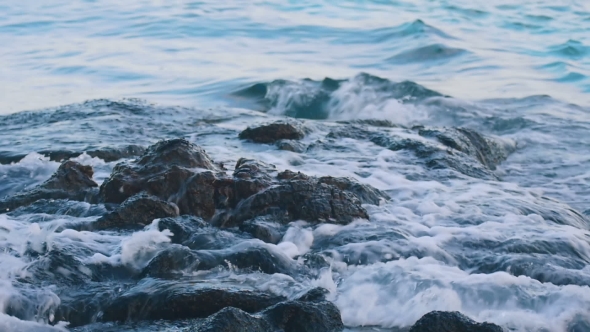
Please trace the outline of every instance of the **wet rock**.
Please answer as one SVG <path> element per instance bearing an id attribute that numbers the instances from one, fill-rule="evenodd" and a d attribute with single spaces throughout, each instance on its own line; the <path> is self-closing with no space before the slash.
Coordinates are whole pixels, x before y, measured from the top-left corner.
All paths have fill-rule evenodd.
<path id="1" fill-rule="evenodd" d="M 306 292 L 301 296 L 297 299 L 298 301 L 311 302 L 317 302 L 326 301 L 326 296 L 329 292 L 325 288 L 317 287 Z"/>
<path id="2" fill-rule="evenodd" d="M 173 218 L 163 218 L 159 220 L 158 225 L 158 229 L 161 231 L 168 229 L 174 234 L 171 238 L 172 243 L 181 244 L 188 240 L 199 229 L 206 227 L 208 224 L 201 218 L 190 216 L 184 215 L 179 217 Z"/>
<path id="3" fill-rule="evenodd" d="M 183 139 L 174 139 L 159 142 L 149 147 L 138 161 L 120 163 L 115 166 L 111 175 L 100 187 L 100 198 L 106 203 L 121 203 L 128 198 L 143 191 L 160 198 L 166 200 L 177 194 L 182 187 L 195 175 L 195 169 L 211 170 L 215 171 L 219 169 L 208 156 L 203 149 Z M 210 171 L 210 177 L 215 178 Z"/>
<path id="4" fill-rule="evenodd" d="M 165 249 L 152 259 L 144 270 L 142 275 L 163 278 L 168 278 L 176 276 L 184 272 L 189 272 L 201 270 L 209 270 L 217 267 L 245 269 L 253 271 L 259 271 L 268 274 L 281 273 L 290 275 L 297 271 L 293 261 L 277 252 L 270 251 L 267 247 L 259 246 L 253 246 L 245 243 L 223 250 L 192 250 L 185 246 L 177 245 L 173 245 Z"/>
<path id="5" fill-rule="evenodd" d="M 241 200 L 259 192 L 272 185 L 273 181 L 270 175 L 276 171 L 275 165 L 271 165 L 252 159 L 240 158 L 236 164 L 235 170 L 233 174 L 234 180 L 234 184 L 233 188 L 235 193 L 234 199 L 231 205 L 234 206 Z"/>
<path id="6" fill-rule="evenodd" d="M 308 301 L 296 300 L 294 301 L 288 301 L 279 303 L 263 311 L 262 315 L 275 326 L 286 332 L 331 332 L 342 331 L 344 327 L 341 318 L 340 312 L 336 306 L 331 302 L 323 300 L 313 301 Z"/>
<path id="7" fill-rule="evenodd" d="M 431 311 L 421 318 L 411 327 L 410 332 L 503 332 L 503 329 L 497 325 L 485 322 L 483 323 L 478 323 L 458 312 Z"/>
<path id="8" fill-rule="evenodd" d="M 94 157 L 100 158 L 106 162 L 110 162 L 126 158 L 131 158 L 135 157 L 140 156 L 146 152 L 146 148 L 141 146 L 135 145 L 129 145 L 124 147 L 118 148 L 107 148 L 85 151 L 89 156 Z"/>
<path id="9" fill-rule="evenodd" d="M 335 186 L 325 183 L 320 183 L 316 179 L 302 180 L 293 178 L 281 182 L 244 200 L 238 205 L 232 218 L 232 222 L 238 224 L 246 220 L 267 215 L 274 220 L 285 223 L 296 220 L 303 220 L 314 223 L 327 222 L 341 224 L 347 224 L 358 218 L 368 219 L 368 215 L 357 196 L 350 192 L 340 190 Z"/>
<path id="10" fill-rule="evenodd" d="M 60 303 L 55 313 L 55 317 L 54 322 L 62 322 L 67 321 L 70 328 L 89 324 L 98 321 L 103 308 L 105 308 L 113 299 L 117 297 L 121 290 L 121 284 L 116 285 L 108 283 L 102 284 L 86 284 L 80 287 L 74 288 L 66 288 L 59 293 Z"/>
<path id="11" fill-rule="evenodd" d="M 103 321 L 130 321 L 163 319 L 170 320 L 189 318 L 205 318 L 227 307 L 234 307 L 249 313 L 257 312 L 281 301 L 283 298 L 265 293 L 248 290 L 205 288 L 198 283 L 169 281 L 163 282 L 148 280 L 126 292 L 109 304 L 103 311 Z"/>
<path id="12" fill-rule="evenodd" d="M 98 184 L 92 178 L 93 174 L 93 170 L 91 166 L 85 166 L 73 161 L 67 161 L 62 163 L 56 172 L 46 181 L 40 185 L 30 190 L 19 193 L 0 201 L 0 211 L 8 211 L 19 207 L 28 205 L 42 199 L 65 199 L 69 200 L 94 202 L 96 198 Z"/>
<path id="13" fill-rule="evenodd" d="M 293 140 L 280 140 L 275 143 L 275 144 L 279 150 L 292 151 L 290 152 L 302 153 L 306 151 L 306 147 L 303 143 Z"/>
<path id="14" fill-rule="evenodd" d="M 242 139 L 250 140 L 257 143 L 273 143 L 280 140 L 295 140 L 302 139 L 305 135 L 304 129 L 300 123 L 293 121 L 278 121 L 273 123 L 251 128 L 250 126 L 239 134 L 239 138 Z"/>
<path id="15" fill-rule="evenodd" d="M 207 318 L 194 332 L 273 332 L 273 329 L 267 321 L 259 317 L 254 316 L 237 308 L 227 307 Z"/>
<path id="16" fill-rule="evenodd" d="M 89 228 L 93 230 L 100 230 L 116 228 L 134 228 L 143 227 L 151 223 L 154 219 L 161 218 L 178 216 L 178 207 L 174 204 L 159 199 L 159 198 L 142 193 L 131 197 L 124 202 L 112 212 L 100 218 L 95 222 L 89 225 Z"/>
<path id="17" fill-rule="evenodd" d="M 220 262 L 217 257 L 214 256 L 205 252 L 200 254 L 187 247 L 179 245 L 172 245 L 159 253 L 151 260 L 143 271 L 142 276 L 148 276 L 160 278 L 174 278 L 180 275 L 184 271 L 189 271 L 207 270 L 218 266 Z"/>
<path id="18" fill-rule="evenodd" d="M 497 166 L 509 156 L 515 149 L 514 145 L 494 138 L 485 136 L 473 130 L 466 128 L 423 128 L 418 131 L 421 136 L 435 138 L 441 143 L 453 149 L 464 153 L 474 158 L 490 170 L 495 170 Z"/>
<path id="19" fill-rule="evenodd" d="M 20 280 L 26 282 L 38 284 L 43 283 L 62 285 L 68 285 L 83 284 L 89 282 L 92 276 L 92 271 L 73 255 L 59 250 L 51 250 L 39 256 L 24 268 L 23 276 Z"/>
<path id="20" fill-rule="evenodd" d="M 255 218 L 255 219 L 247 221 L 240 225 L 240 230 L 247 233 L 251 234 L 255 238 L 259 239 L 267 243 L 277 244 L 282 239 L 283 235 L 279 227 L 276 223 L 269 221 L 264 218 Z"/>
<path id="21" fill-rule="evenodd" d="M 340 177 L 334 177 L 328 176 L 326 177 L 322 177 L 318 179 L 318 183 L 325 183 L 334 186 L 343 191 L 347 191 L 353 193 L 360 199 L 363 204 L 379 205 L 381 200 L 387 200 L 391 198 L 385 193 L 370 186 L 361 184 L 348 178 Z"/>

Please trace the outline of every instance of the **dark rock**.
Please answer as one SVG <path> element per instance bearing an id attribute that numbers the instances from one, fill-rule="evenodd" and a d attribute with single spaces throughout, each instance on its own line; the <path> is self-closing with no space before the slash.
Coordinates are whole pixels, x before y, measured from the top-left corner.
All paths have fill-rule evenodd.
<path id="1" fill-rule="evenodd" d="M 121 203 L 128 198 L 142 191 L 166 200 L 177 194 L 187 181 L 195 175 L 194 169 L 217 170 L 219 169 L 201 148 L 183 139 L 174 139 L 160 142 L 148 148 L 139 160 L 132 162 L 124 162 L 115 166 L 111 175 L 100 187 L 100 196 L 103 201 L 109 203 Z"/>
<path id="2" fill-rule="evenodd" d="M 114 285 L 110 283 L 102 283 L 100 284 L 86 284 L 80 287 L 74 288 L 65 288 L 63 291 L 59 292 L 60 304 L 55 313 L 55 322 L 67 321 L 70 328 L 89 324 L 98 321 L 103 309 L 120 293 L 121 285 Z"/>
<path id="3" fill-rule="evenodd" d="M 326 301 L 326 296 L 329 292 L 325 288 L 317 287 L 306 292 L 301 296 L 297 299 L 298 301 L 311 302 L 319 302 Z"/>
<path id="4" fill-rule="evenodd" d="M 262 318 L 253 316 L 248 313 L 233 307 L 227 307 L 207 318 L 194 332 L 273 332 L 272 328 L 268 322 Z"/>
<path id="5" fill-rule="evenodd" d="M 106 162 L 110 162 L 126 158 L 130 158 L 140 156 L 145 153 L 146 149 L 144 147 L 136 145 L 130 145 L 120 148 L 106 148 L 87 151 L 86 152 L 89 156 L 94 157 L 100 158 Z"/>
<path id="6" fill-rule="evenodd" d="M 478 323 L 458 312 L 431 311 L 422 317 L 411 327 L 410 332 L 501 332 L 504 330 L 497 325 L 485 322 L 483 323 Z"/>
<path id="7" fill-rule="evenodd" d="M 342 331 L 344 327 L 341 318 L 340 312 L 336 306 L 331 302 L 327 301 L 297 301 L 288 301 L 279 303 L 263 311 L 262 315 L 268 319 L 273 325 L 286 332 L 331 332 Z"/>
<path id="8" fill-rule="evenodd" d="M 270 174 L 276 172 L 275 166 L 251 159 L 240 158 L 236 164 L 235 170 L 233 174 L 234 178 L 234 186 L 235 198 L 231 205 L 234 206 L 241 200 L 259 192 L 271 186 L 273 181 Z"/>
<path id="9" fill-rule="evenodd" d="M 282 239 L 283 235 L 280 229 L 276 223 L 268 221 L 263 218 L 255 218 L 255 219 L 247 221 L 240 225 L 240 230 L 247 233 L 251 234 L 255 238 L 259 239 L 267 243 L 277 244 Z"/>
<path id="10" fill-rule="evenodd" d="M 158 228 L 161 232 L 166 229 L 170 230 L 174 234 L 171 238 L 172 243 L 181 244 L 188 240 L 198 229 L 206 227 L 208 224 L 201 218 L 190 216 L 184 215 L 179 217 L 173 218 L 163 218 L 159 220 L 158 224 Z"/>
<path id="11" fill-rule="evenodd" d="M 360 199 L 361 203 L 366 204 L 379 205 L 381 199 L 387 200 L 391 198 L 383 192 L 376 189 L 370 186 L 361 184 L 348 178 L 340 177 L 334 177 L 328 176 L 326 177 L 322 177 L 318 179 L 318 183 L 325 183 L 334 186 L 343 191 L 347 191 L 353 193 Z"/>
<path id="12" fill-rule="evenodd" d="M 295 263 L 285 256 L 269 251 L 267 247 L 257 246 L 252 246 L 245 244 L 239 244 L 236 246 L 222 250 L 192 250 L 186 246 L 174 245 L 168 247 L 151 260 L 143 272 L 143 276 L 149 276 L 163 278 L 168 278 L 176 276 L 184 271 L 189 272 L 201 270 L 209 270 L 217 267 L 245 269 L 253 271 L 258 271 L 269 274 L 280 273 L 292 275 L 296 268 Z"/>
<path id="13" fill-rule="evenodd" d="M 306 151 L 306 147 L 303 143 L 293 140 L 280 140 L 275 143 L 275 144 L 279 150 L 292 151 L 290 152 L 302 153 Z"/>
<path id="14" fill-rule="evenodd" d="M 305 135 L 304 129 L 302 127 L 298 122 L 292 121 L 278 121 L 273 123 L 251 128 L 249 127 L 239 134 L 239 139 L 246 139 L 258 143 L 273 143 L 279 140 L 285 139 L 288 140 L 295 140 L 302 139 Z"/>
<path id="15" fill-rule="evenodd" d="M 171 320 L 189 318 L 205 318 L 227 307 L 234 307 L 250 313 L 257 312 L 281 301 L 283 298 L 265 293 L 248 290 L 205 288 L 199 283 L 167 281 L 163 282 L 149 280 L 129 290 L 113 301 L 103 310 L 103 321 L 128 321 L 164 319 Z"/>
<path id="16" fill-rule="evenodd" d="M 42 283 L 61 285 L 68 285 L 83 284 L 90 281 L 92 276 L 92 271 L 79 260 L 71 254 L 58 250 L 51 250 L 39 256 L 24 268 L 25 272 L 21 281 L 33 283 L 37 284 Z"/>
<path id="17" fill-rule="evenodd" d="M 125 201 L 114 211 L 100 218 L 95 222 L 89 225 L 89 228 L 93 230 L 101 230 L 115 228 L 134 228 L 143 227 L 151 223 L 154 219 L 161 218 L 178 216 L 178 207 L 174 204 L 159 199 L 159 198 L 142 193 L 131 197 Z"/>
<path id="18" fill-rule="evenodd" d="M 473 130 L 466 128 L 423 128 L 418 131 L 421 136 L 435 138 L 441 143 L 451 148 L 464 153 L 474 158 L 490 170 L 495 170 L 497 165 L 506 159 L 510 153 L 514 151 L 515 147 L 490 137 L 485 136 Z"/>
<path id="19" fill-rule="evenodd" d="M 194 251 L 187 247 L 179 245 L 172 245 L 159 253 L 152 259 L 144 269 L 142 275 L 161 278 L 173 278 L 179 276 L 184 271 L 189 271 L 207 270 L 218 266 L 220 262 L 217 257 L 214 256 L 205 252 L 201 253 Z"/>
<path id="20" fill-rule="evenodd" d="M 347 224 L 358 218 L 368 219 L 368 215 L 357 196 L 347 191 L 343 191 L 332 185 L 321 183 L 314 179 L 302 180 L 290 179 L 268 188 L 244 200 L 238 205 L 232 218 L 234 223 L 238 224 L 246 220 L 261 216 L 267 215 L 277 221 L 286 223 L 295 220 L 304 220 L 315 223 L 322 222 L 328 222 L 340 224 Z"/>
<path id="21" fill-rule="evenodd" d="M 66 161 L 66 160 L 80 156 L 83 153 L 78 151 L 64 150 L 42 150 L 44 151 L 39 151 L 38 153 L 44 156 L 49 158 L 49 160 L 59 162 Z"/>
<path id="22" fill-rule="evenodd" d="M 56 172 L 46 181 L 40 185 L 30 190 L 13 195 L 0 202 L 0 211 L 5 211 L 12 210 L 18 207 L 28 205 L 42 199 L 65 199 L 69 200 L 94 202 L 96 199 L 96 188 L 98 185 L 92 180 L 93 170 L 91 166 L 85 166 L 73 161 L 67 161 L 62 163 Z"/>

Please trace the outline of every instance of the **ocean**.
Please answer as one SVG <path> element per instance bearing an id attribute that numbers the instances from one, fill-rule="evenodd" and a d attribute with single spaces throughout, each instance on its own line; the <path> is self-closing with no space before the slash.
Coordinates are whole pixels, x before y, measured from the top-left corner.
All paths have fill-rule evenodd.
<path id="1" fill-rule="evenodd" d="M 475 321 L 495 323 L 507 331 L 590 332 L 590 1 L 505 0 L 327 1 L 237 1 L 145 0 L 27 1 L 3 0 L 0 4 L 0 205 L 0 219 L 0 331 L 189 331 L 203 316 L 149 321 L 143 319 L 114 323 L 105 318 L 109 303 L 124 295 L 177 285 L 189 293 L 187 284 L 226 289 L 243 289 L 291 299 L 316 286 L 328 290 L 327 299 L 338 308 L 346 331 L 405 331 L 430 310 L 459 311 Z M 66 159 L 92 166 L 94 180 L 102 192 L 119 163 L 131 166 L 154 143 L 179 137 L 201 147 L 229 178 L 241 158 L 255 159 L 279 172 L 289 170 L 315 177 L 345 177 L 385 193 L 378 203 L 360 200 L 367 217 L 345 222 L 292 217 L 288 222 L 274 222 L 281 239 L 272 244 L 258 239 L 240 227 L 220 228 L 210 224 L 216 217 L 198 215 L 207 223 L 191 244 L 177 242 L 170 230 L 159 228 L 160 218 L 135 228 L 85 229 L 119 207 L 103 199 L 44 197 L 13 205 L 10 199 L 29 195 L 52 176 Z M 153 260 L 177 245 L 198 255 L 234 255 L 260 247 L 291 268 L 273 271 L 227 263 L 210 268 L 184 269 L 173 278 L 145 275 Z M 259 143 L 238 137 L 244 129 L 277 121 L 291 121 L 304 128 L 302 137 L 288 141 Z M 183 211 L 177 194 L 161 198 Z M 326 265 L 311 265 L 306 258 L 319 256 Z M 243 206 L 224 205 L 224 213 Z"/>

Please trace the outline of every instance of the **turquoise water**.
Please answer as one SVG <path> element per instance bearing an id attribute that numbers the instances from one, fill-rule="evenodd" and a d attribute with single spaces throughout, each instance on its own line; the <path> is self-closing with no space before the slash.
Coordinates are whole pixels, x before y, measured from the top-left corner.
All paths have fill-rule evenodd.
<path id="1" fill-rule="evenodd" d="M 0 5 L 0 64 L 0 113 L 10 113 L 27 109 L 38 109 L 98 98 L 136 97 L 173 105 L 201 105 L 204 101 L 221 103 L 219 96 L 247 83 L 277 79 L 299 79 L 346 78 L 365 72 L 396 81 L 411 80 L 443 93 L 468 100 L 549 95 L 563 101 L 584 105 L 590 105 L 590 2 L 583 0 L 573 0 L 558 4 L 552 1 L 507 1 L 503 0 L 473 1 L 179 1 L 27 1 L 5 0 Z"/>

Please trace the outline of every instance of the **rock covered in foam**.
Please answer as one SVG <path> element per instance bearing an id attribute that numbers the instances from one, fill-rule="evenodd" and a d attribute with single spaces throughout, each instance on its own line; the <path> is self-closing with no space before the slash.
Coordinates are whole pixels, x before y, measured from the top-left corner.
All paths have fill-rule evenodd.
<path id="1" fill-rule="evenodd" d="M 478 323 L 458 312 L 431 311 L 419 319 L 411 328 L 409 332 L 503 332 L 503 329 L 497 325 L 488 322 Z"/>
<path id="2" fill-rule="evenodd" d="M 270 325 L 264 318 L 257 317 L 237 308 L 231 307 L 227 307 L 210 316 L 196 328 L 195 332 L 271 332 L 275 330 Z"/>
<path id="3" fill-rule="evenodd" d="M 248 290 L 207 288 L 199 287 L 198 284 L 187 282 L 169 282 L 155 282 L 155 284 L 143 285 L 133 288 L 121 295 L 104 308 L 103 315 L 103 321 L 130 321 L 163 319 L 170 320 L 189 318 L 205 318 L 227 307 L 234 307 L 250 313 L 257 312 L 279 302 L 285 298 L 265 293 Z"/>
<path id="4" fill-rule="evenodd" d="M 92 167 L 83 165 L 73 161 L 66 161 L 60 165 L 57 171 L 46 181 L 40 185 L 30 190 L 18 193 L 0 202 L 0 211 L 5 211 L 12 210 L 19 207 L 28 205 L 42 199 L 65 199 L 79 201 L 88 201 L 92 202 L 96 200 L 96 189 L 98 185 L 92 178 L 94 173 Z"/>
<path id="5" fill-rule="evenodd" d="M 305 131 L 301 123 L 291 120 L 285 120 L 281 121 L 277 121 L 273 123 L 263 125 L 256 127 L 249 127 L 239 134 L 240 139 L 250 140 L 257 143 L 274 143 L 281 140 L 297 140 L 302 139 L 305 135 Z"/>

